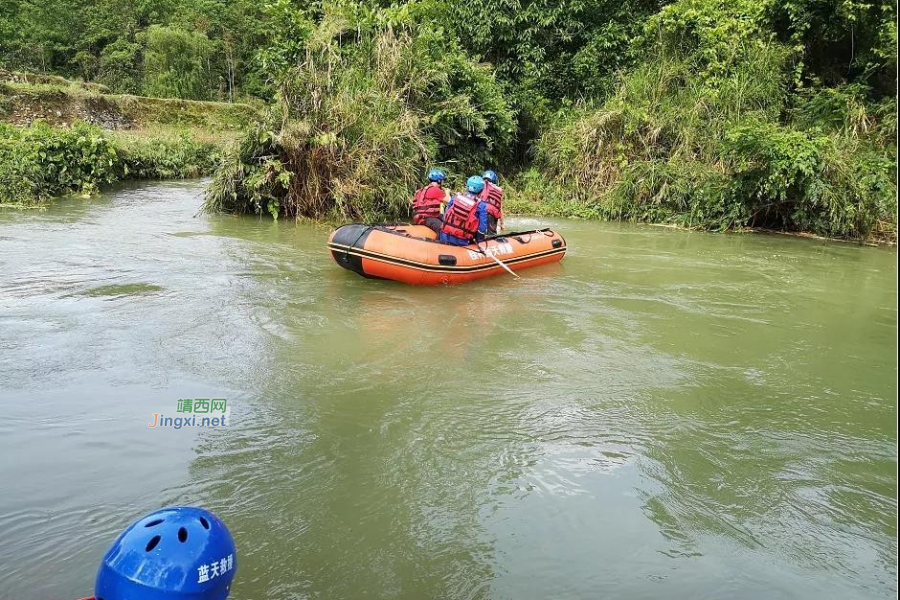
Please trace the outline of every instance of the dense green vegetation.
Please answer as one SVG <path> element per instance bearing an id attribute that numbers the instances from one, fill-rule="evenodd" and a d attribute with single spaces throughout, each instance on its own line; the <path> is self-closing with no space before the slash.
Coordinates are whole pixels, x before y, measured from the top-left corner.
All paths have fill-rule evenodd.
<path id="1" fill-rule="evenodd" d="M 234 103 L 187 101 L 174 98 L 165 99 L 109 94 L 106 88 L 78 82 L 6 73 L 6 80 L 29 78 L 33 83 L 4 81 L 4 72 L 0 70 L 0 120 L 17 124 L 27 124 L 36 119 L 42 119 L 55 124 L 71 123 L 77 120 L 93 120 L 105 122 L 104 127 L 116 129 L 152 126 L 164 126 L 202 129 L 211 135 L 226 134 L 243 130 L 248 122 L 260 116 L 255 108 L 245 104 Z"/>
<path id="2" fill-rule="evenodd" d="M 57 128 L 38 122 L 28 127 L 17 127 L 0 123 L 0 198 L 4 203 L 33 204 L 54 196 L 71 193 L 92 194 L 101 185 L 125 178 L 162 178 L 199 176 L 210 171 L 217 159 L 218 148 L 214 144 L 197 142 L 187 135 L 157 136 L 150 138 L 107 132 L 96 126 L 80 123 L 70 128 Z"/>
<path id="3" fill-rule="evenodd" d="M 104 93 L 105 88 L 94 84 L 79 84 L 52 76 L 39 76 L 0 71 L 0 122 L 0 151 L 0 205 L 34 205 L 54 196 L 71 193 L 90 194 L 106 183 L 127 178 L 159 178 L 192 177 L 210 173 L 221 155 L 225 144 L 259 114 L 248 105 L 123 96 Z"/>
<path id="4" fill-rule="evenodd" d="M 896 236 L 896 102 L 891 89 L 878 90 L 878 64 L 871 65 L 871 83 L 837 83 L 834 87 L 810 86 L 801 46 L 787 44 L 772 32 L 774 7 L 758 2 L 718 4 L 695 0 L 672 4 L 648 21 L 644 40 L 637 41 L 648 51 L 648 59 L 623 76 L 610 98 L 566 113 L 547 129 L 537 144 L 537 166 L 547 180 L 530 173 L 529 190 L 532 198 L 554 197 L 562 212 L 593 217 L 622 218 L 719 228 L 751 226 L 809 232 L 838 237 Z M 835 75 L 818 56 L 818 80 Z M 530 203 L 538 210 L 543 201 Z"/>
<path id="5" fill-rule="evenodd" d="M 24 0 L 7 0 L 0 9 L 0 68 L 52 73 L 99 83 L 113 91 L 194 100 L 260 99 L 271 107 L 219 163 L 206 205 L 211 209 L 321 218 L 383 219 L 403 216 L 410 195 L 429 165 L 445 166 L 454 184 L 488 165 L 502 171 L 510 208 L 536 213 L 652 221 L 707 228 L 763 227 L 849 238 L 896 240 L 896 0 L 677 0 L 673 2 L 642 0 L 474 0 L 464 3 L 423 0 L 400 3 L 368 1 L 131 0 L 127 2 L 63 0 L 51 6 Z"/>
<path id="6" fill-rule="evenodd" d="M 248 64 L 258 48 L 264 45 L 266 22 L 260 3 L 243 0 L 63 0 L 44 4 L 32 0 L 5 0 L 0 5 L 0 68 L 40 73 L 49 73 L 106 84 L 113 92 L 199 100 L 233 100 L 237 90 L 244 94 L 260 94 L 265 86 L 258 70 L 249 69 Z"/>
<path id="7" fill-rule="evenodd" d="M 318 25 L 308 20 L 304 28 L 314 32 L 296 56 L 283 63 L 288 66 L 282 74 L 278 110 L 251 132 L 218 171 L 208 199 L 208 207 L 242 212 L 263 211 L 279 214 L 377 219 L 402 213 L 427 166 L 437 161 L 455 161 L 457 173 L 472 172 L 508 148 L 513 138 L 515 120 L 490 69 L 473 61 L 444 33 L 417 26 L 383 27 L 376 20 L 385 13 L 337 10 L 327 12 Z M 340 42 L 346 36 L 351 42 Z"/>

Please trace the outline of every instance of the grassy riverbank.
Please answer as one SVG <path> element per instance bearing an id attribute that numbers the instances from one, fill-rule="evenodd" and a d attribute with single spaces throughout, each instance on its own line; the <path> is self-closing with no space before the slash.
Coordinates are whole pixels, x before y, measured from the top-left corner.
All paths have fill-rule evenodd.
<path id="1" fill-rule="evenodd" d="M 536 143 L 534 169 L 523 174 L 519 206 L 527 211 L 547 202 L 556 211 L 594 218 L 632 220 L 718 230 L 752 228 L 811 233 L 825 237 L 896 242 L 897 232 L 896 139 L 896 98 L 889 96 L 878 99 L 871 87 L 855 84 L 815 88 L 799 87 L 795 68 L 805 59 L 793 47 L 758 32 L 754 6 L 731 6 L 707 22 L 674 3 L 649 21 L 648 27 L 658 39 L 647 46 L 651 54 L 647 62 L 621 77 L 612 94 L 603 102 L 563 111 L 547 126 Z M 719 37 L 721 27 L 743 30 L 746 38 L 731 46 Z M 684 46 L 684 39 L 695 40 L 699 48 Z"/>
<path id="2" fill-rule="evenodd" d="M 123 179 L 194 177 L 211 173 L 225 146 L 239 134 L 247 122 L 256 116 L 256 110 L 248 105 L 152 98 L 107 94 L 102 86 L 69 81 L 56 77 L 0 72 L 0 204 L 7 206 L 36 206 L 55 196 L 70 194 L 90 195 L 104 184 Z"/>
<path id="3" fill-rule="evenodd" d="M 297 61 L 280 73 L 279 112 L 257 124 L 216 172 L 206 205 L 208 209 L 327 219 L 379 220 L 408 217 L 408 201 L 429 165 L 440 165 L 449 172 L 451 188 L 458 189 L 467 176 L 488 166 L 503 171 L 509 212 L 597 219 L 630 220 L 709 230 L 766 229 L 844 239 L 895 243 L 897 238 L 895 82 L 886 69 L 896 61 L 881 44 L 895 34 L 887 29 L 867 41 L 866 66 L 842 71 L 832 55 L 812 56 L 818 42 L 781 34 L 778 7 L 738 2 L 723 4 L 710 0 L 679 0 L 651 16 L 630 42 L 643 56 L 605 81 L 596 98 L 536 105 L 508 93 L 511 86 L 451 44 L 432 44 L 430 22 L 410 13 L 397 22 L 392 12 L 326 10 L 318 20 L 304 20 L 306 35 Z"/>
<path id="4" fill-rule="evenodd" d="M 103 185 L 124 179 L 147 178 L 179 178 L 199 176 L 211 172 L 221 148 L 213 142 L 195 140 L 190 134 L 167 131 L 132 133 L 106 131 L 97 126 L 79 122 L 69 128 L 56 128 L 38 121 L 25 128 L 0 123 L 0 205 L 25 207 L 38 205 L 56 196 L 69 194 L 92 195 Z"/>
<path id="5" fill-rule="evenodd" d="M 0 69 L 0 122 L 23 126 L 38 120 L 57 126 L 65 127 L 77 121 L 84 121 L 107 129 L 126 130 L 159 127 L 185 128 L 194 131 L 232 136 L 243 129 L 250 120 L 258 117 L 258 110 L 248 104 L 183 100 L 176 98 L 157 98 L 118 94 L 111 94 L 105 86 L 77 81 L 70 81 L 59 77 L 12 72 Z"/>
<path id="6" fill-rule="evenodd" d="M 408 217 L 409 200 L 430 166 L 447 170 L 451 189 L 459 189 L 467 176 L 490 167 L 500 172 L 509 211 L 597 219 L 618 219 L 713 230 L 765 229 L 852 240 L 897 242 L 896 1 L 823 4 L 814 0 L 663 0 L 523 2 L 515 12 L 498 0 L 458 3 L 423 0 L 390 4 L 343 1 L 258 3 L 235 0 L 224 13 L 207 2 L 147 0 L 148 12 L 61 0 L 67 11 L 91 13 L 90 27 L 52 21 L 40 7 L 14 0 L 19 9 L 0 13 L 0 68 L 46 70 L 99 82 L 73 83 L 50 74 L 37 76 L 0 70 L 0 120 L 23 127 L 39 119 L 65 129 L 80 120 L 143 140 L 161 138 L 147 172 L 195 172 L 200 163 L 192 143 L 222 147 L 205 207 L 209 210 L 300 218 L 376 221 Z M 21 180 L 28 168 L 6 165 L 20 180 L 5 187 L 42 199 L 46 191 L 74 187 L 56 181 L 52 165 L 39 182 Z M 111 133 L 108 141 L 123 158 L 131 152 Z M 36 137 L 6 133 L 7 147 Z M 260 107 L 202 101 L 240 98 Z M 178 97 L 182 100 L 120 95 L 126 92 Z M 113 164 L 114 178 L 134 171 Z M 224 152 L 225 139 L 241 139 Z"/>

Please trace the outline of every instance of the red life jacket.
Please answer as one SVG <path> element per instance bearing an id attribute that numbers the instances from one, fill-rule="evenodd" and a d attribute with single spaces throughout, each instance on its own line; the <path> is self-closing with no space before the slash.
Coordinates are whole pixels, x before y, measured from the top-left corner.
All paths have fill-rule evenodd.
<path id="1" fill-rule="evenodd" d="M 420 224 L 424 223 L 425 219 L 431 217 L 440 218 L 441 214 L 440 208 L 444 193 L 442 189 L 435 185 L 429 185 L 418 190 L 415 195 L 412 203 L 413 211 L 413 218 L 415 223 Z M 437 195 L 428 193 L 433 187 L 440 191 L 441 196 L 437 198 L 431 197 Z"/>
<path id="2" fill-rule="evenodd" d="M 444 214 L 443 224 L 440 232 L 459 238 L 473 240 L 478 230 L 479 223 L 476 211 L 479 200 L 463 194 L 457 194 L 453 199 L 451 204 Z"/>
<path id="3" fill-rule="evenodd" d="M 504 192 L 502 188 L 486 180 L 484 188 L 478 198 L 486 202 L 488 213 L 496 219 L 500 219 L 502 212 L 502 197 Z"/>

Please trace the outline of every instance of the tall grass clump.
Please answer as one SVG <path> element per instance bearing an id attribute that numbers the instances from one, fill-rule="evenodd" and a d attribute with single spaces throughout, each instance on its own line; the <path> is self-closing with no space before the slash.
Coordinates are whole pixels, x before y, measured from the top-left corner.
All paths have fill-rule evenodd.
<path id="1" fill-rule="evenodd" d="M 220 145 L 211 141 L 198 140 L 184 131 L 178 132 L 156 133 L 152 135 L 140 134 L 135 135 L 123 134 L 113 134 L 120 160 L 118 174 L 120 179 L 178 179 L 198 177 L 212 173 L 222 155 Z"/>
<path id="2" fill-rule="evenodd" d="M 644 37 L 649 59 L 621 78 L 614 94 L 601 104 L 586 104 L 560 114 L 535 145 L 536 162 L 545 175 L 544 186 L 578 207 L 577 212 L 603 218 L 663 222 L 714 229 L 757 227 L 811 232 L 834 237 L 896 239 L 896 119 L 892 117 L 894 100 L 873 103 L 864 84 L 811 89 L 798 86 L 798 48 L 779 41 L 765 24 L 770 7 L 758 2 L 719 3 L 712 0 L 679 0 L 649 20 Z"/>
<path id="3" fill-rule="evenodd" d="M 248 213 L 268 213 L 274 216 L 376 220 L 405 215 L 411 195 L 429 165 L 439 161 L 461 169 L 469 168 L 511 142 L 514 120 L 489 69 L 468 59 L 450 39 L 409 22 L 392 23 L 383 13 L 354 13 L 328 12 L 316 26 L 310 25 L 302 48 L 282 75 L 277 107 L 224 156 L 211 184 L 205 205 L 208 210 Z"/>

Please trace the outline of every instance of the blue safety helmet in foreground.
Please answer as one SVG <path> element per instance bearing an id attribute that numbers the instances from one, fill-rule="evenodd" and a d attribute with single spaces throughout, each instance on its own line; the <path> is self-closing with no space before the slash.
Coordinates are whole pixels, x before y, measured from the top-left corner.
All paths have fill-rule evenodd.
<path id="1" fill-rule="evenodd" d="M 467 190 L 473 194 L 477 194 L 481 192 L 484 188 L 484 182 L 482 178 L 476 175 L 477 176 L 471 176 L 467 181 Z"/>
<path id="2" fill-rule="evenodd" d="M 488 180 L 495 185 L 498 184 L 498 176 L 496 172 L 492 170 L 487 170 L 482 174 L 482 178 Z"/>
<path id="3" fill-rule="evenodd" d="M 231 535 L 224 523 L 209 511 L 193 507 L 171 507 L 152 512 L 133 523 L 118 536 L 104 556 L 95 582 L 95 599 L 100 600 L 223 600 L 228 596 L 237 567 L 235 546 Z"/>
<path id="4" fill-rule="evenodd" d="M 441 182 L 445 180 L 446 176 L 445 172 L 439 169 L 431 169 L 428 174 L 429 181 L 436 182 Z"/>

